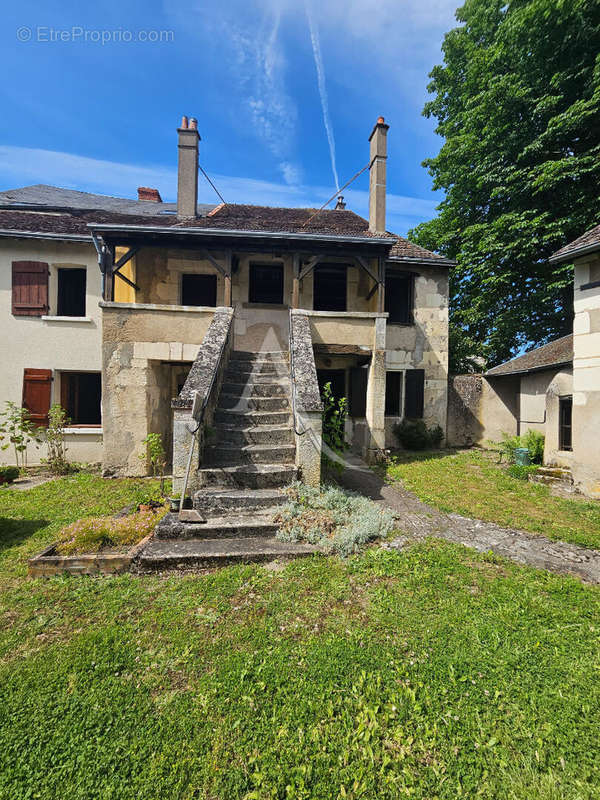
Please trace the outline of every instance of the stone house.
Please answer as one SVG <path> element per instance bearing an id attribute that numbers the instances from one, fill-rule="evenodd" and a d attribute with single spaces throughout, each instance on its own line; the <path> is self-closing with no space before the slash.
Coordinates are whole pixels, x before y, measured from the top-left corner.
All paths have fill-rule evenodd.
<path id="1" fill-rule="evenodd" d="M 321 442 L 319 386 L 330 381 L 335 393 L 350 400 L 346 435 L 353 448 L 368 458 L 393 443 L 392 424 L 406 416 L 445 428 L 447 400 L 448 261 L 385 230 L 387 125 L 380 117 L 370 136 L 370 209 L 368 221 L 347 209 L 340 197 L 335 211 L 222 204 L 208 209 L 197 204 L 199 135 L 195 121 L 184 118 L 178 132 L 178 190 L 176 207 L 168 208 L 147 189 L 139 207 L 76 210 L 72 208 L 21 219 L 15 208 L 0 213 L 0 224 L 14 232 L 7 246 L 5 272 L 20 233 L 42 228 L 51 235 L 78 235 L 92 241 L 100 268 L 92 280 L 99 302 L 94 311 L 95 341 L 87 363 L 102 375 L 102 458 L 105 474 L 126 475 L 145 474 L 143 438 L 150 432 L 160 433 L 172 454 L 175 483 L 183 481 L 190 447 L 190 426 L 200 427 L 190 478 L 197 486 L 223 479 L 275 486 L 297 474 L 314 483 L 319 478 Z M 15 396 L 24 369 L 44 366 L 29 355 L 14 364 L 11 393 Z M 55 347 L 71 352 L 71 343 L 66 340 Z M 11 214 L 11 222 L 2 224 L 1 213 Z"/>
<path id="2" fill-rule="evenodd" d="M 531 428 L 545 434 L 544 466 L 566 472 L 578 490 L 591 497 L 600 497 L 600 450 L 598 446 L 598 432 L 600 428 L 600 226 L 596 226 L 551 256 L 550 263 L 574 263 L 574 314 L 573 333 L 528 352 L 494 368 L 481 375 L 452 376 L 449 386 L 447 442 L 454 445 L 482 444 L 500 439 L 503 433 L 521 435 Z"/>

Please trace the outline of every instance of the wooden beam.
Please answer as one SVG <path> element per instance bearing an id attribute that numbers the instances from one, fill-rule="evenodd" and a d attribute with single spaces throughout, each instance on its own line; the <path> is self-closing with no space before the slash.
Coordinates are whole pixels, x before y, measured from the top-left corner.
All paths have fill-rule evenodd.
<path id="1" fill-rule="evenodd" d="M 376 281 L 373 286 L 370 290 L 366 297 L 366 299 L 368 302 L 378 289 L 380 285 L 378 281 Z"/>
<path id="2" fill-rule="evenodd" d="M 296 251 L 293 255 L 293 278 L 292 301 L 292 308 L 295 309 L 299 308 L 299 296 L 300 290 L 299 286 L 300 282 L 300 255 Z"/>
<path id="3" fill-rule="evenodd" d="M 299 276 L 300 280 L 307 276 L 314 268 L 319 262 L 323 260 L 323 256 L 313 256 L 301 270 Z"/>
<path id="4" fill-rule="evenodd" d="M 208 250 L 204 249 L 203 248 L 202 252 L 205 258 L 224 276 L 226 276 L 226 269 L 217 261 L 213 257 Z"/>
<path id="5" fill-rule="evenodd" d="M 353 256 L 357 263 L 365 270 L 376 283 L 378 283 L 379 279 L 375 273 L 371 269 L 367 261 L 360 255 Z"/>
<path id="6" fill-rule="evenodd" d="M 124 253 L 114 265 L 113 271 L 116 272 L 122 268 L 141 248 L 140 246 L 133 246 L 125 253 Z"/>
<path id="7" fill-rule="evenodd" d="M 131 287 L 135 289 L 136 291 L 140 291 L 140 287 L 138 286 L 128 278 L 117 271 L 114 271 L 113 276 L 114 277 L 115 276 L 119 278 Z"/>
<path id="8" fill-rule="evenodd" d="M 232 250 L 227 250 L 225 254 L 226 258 L 225 263 L 224 292 L 224 306 L 228 307 L 232 306 Z"/>

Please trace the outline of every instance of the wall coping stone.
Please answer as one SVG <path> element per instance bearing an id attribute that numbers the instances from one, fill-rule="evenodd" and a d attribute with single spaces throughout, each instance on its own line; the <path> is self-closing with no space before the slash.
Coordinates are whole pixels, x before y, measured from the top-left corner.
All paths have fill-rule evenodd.
<path id="1" fill-rule="evenodd" d="M 217 307 L 198 353 L 179 396 L 172 401 L 172 409 L 192 409 L 194 395 L 197 391 L 204 399 L 210 389 L 213 376 L 219 368 L 219 362 L 222 350 L 229 335 L 234 312 L 232 308 L 224 307 Z"/>
<path id="2" fill-rule="evenodd" d="M 301 413 L 322 412 L 322 403 L 318 385 L 310 327 L 308 316 L 310 312 L 305 313 L 299 312 L 293 313 L 291 318 L 290 355 L 294 371 L 295 385 L 291 388 L 296 394 L 297 410 Z"/>
<path id="3" fill-rule="evenodd" d="M 102 309 L 117 310 L 147 311 L 195 313 L 205 314 L 209 312 L 213 314 L 226 311 L 233 313 L 233 309 L 225 307 L 184 306 L 182 305 L 157 304 L 137 303 L 122 303 L 110 301 L 100 301 L 99 305 Z"/>
<path id="4" fill-rule="evenodd" d="M 343 312 L 339 311 L 318 311 L 306 309 L 292 309 L 290 313 L 294 316 L 299 315 L 318 317 L 331 317 L 369 319 L 373 319 L 382 318 L 386 319 L 389 317 L 389 313 L 350 311 Z"/>

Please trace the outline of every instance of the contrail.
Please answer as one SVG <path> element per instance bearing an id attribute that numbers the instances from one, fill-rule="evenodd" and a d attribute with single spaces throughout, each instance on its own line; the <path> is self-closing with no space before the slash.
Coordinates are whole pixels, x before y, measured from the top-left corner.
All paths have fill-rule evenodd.
<path id="1" fill-rule="evenodd" d="M 329 113 L 327 89 L 326 89 L 324 68 L 322 59 L 318 29 L 314 21 L 310 4 L 310 0 L 305 0 L 305 5 L 309 27 L 316 69 L 324 123 L 328 140 L 332 170 L 335 182 L 336 191 L 339 190 L 339 180 L 336 165 L 336 159 L 335 142 Z"/>

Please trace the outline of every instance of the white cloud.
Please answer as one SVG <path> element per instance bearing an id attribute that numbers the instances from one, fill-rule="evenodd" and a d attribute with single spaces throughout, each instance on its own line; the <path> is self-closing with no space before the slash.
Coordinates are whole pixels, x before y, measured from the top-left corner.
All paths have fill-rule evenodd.
<path id="1" fill-rule="evenodd" d="M 159 166 L 133 165 L 48 150 L 9 146 L 0 146 L 0 186 L 7 189 L 29 184 L 41 183 L 116 196 L 135 198 L 138 185 L 157 187 L 165 201 L 175 201 L 176 171 Z M 216 185 L 228 202 L 289 207 L 319 207 L 331 194 L 330 187 L 273 182 L 236 176 L 210 175 Z M 388 194 L 388 228 L 400 234 L 422 221 L 433 217 L 436 201 L 392 194 Z M 364 216 L 368 215 L 368 190 L 352 189 L 345 192 L 348 208 Z M 201 178 L 199 193 L 199 202 L 218 202 L 211 187 Z"/>

